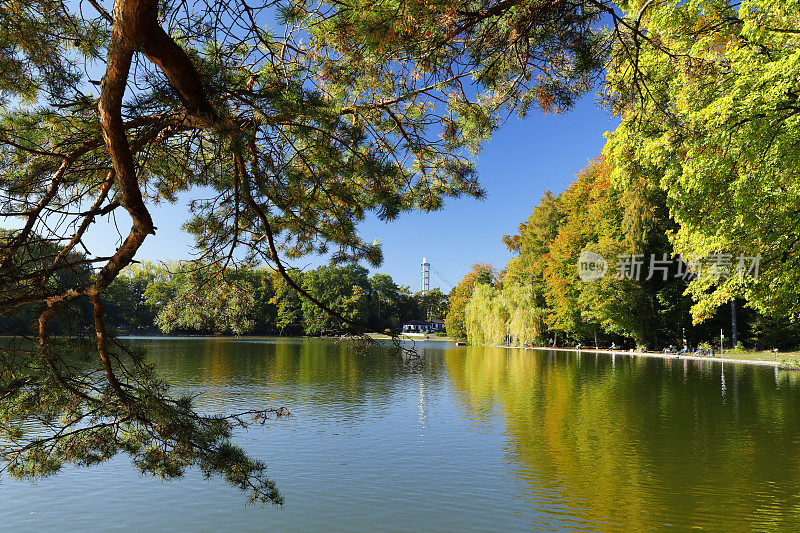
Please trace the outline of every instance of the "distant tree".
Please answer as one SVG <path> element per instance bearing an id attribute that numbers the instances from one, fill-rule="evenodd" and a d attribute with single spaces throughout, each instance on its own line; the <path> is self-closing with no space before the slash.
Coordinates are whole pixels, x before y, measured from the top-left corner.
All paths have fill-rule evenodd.
<path id="1" fill-rule="evenodd" d="M 563 214 L 559 208 L 559 197 L 546 190 L 534 208 L 532 213 L 527 220 L 519 225 L 519 234 L 511 236 L 507 235 L 503 236 L 503 240 L 509 251 L 515 255 L 509 262 L 503 279 L 504 283 L 513 284 L 532 284 L 537 290 L 537 300 L 543 304 L 544 283 L 543 274 L 546 263 L 550 245 L 556 236 L 563 218 Z"/>
<path id="2" fill-rule="evenodd" d="M 169 281 L 172 297 L 161 302 L 155 321 L 160 330 L 167 333 L 177 330 L 188 330 L 207 331 L 216 335 L 228 333 L 233 334 L 242 334 L 251 332 L 256 326 L 252 316 L 256 306 L 255 291 L 253 287 L 236 276 L 234 272 L 224 272 L 210 283 L 208 274 L 205 270 L 208 266 L 192 263 L 185 263 L 180 265 L 176 272 L 172 272 Z"/>
<path id="3" fill-rule="evenodd" d="M 412 296 L 407 286 L 398 286 L 389 275 L 376 273 L 369 279 L 370 291 L 370 325 L 377 331 L 384 331 L 399 332 L 404 322 L 417 316 L 417 301 Z"/>
<path id="4" fill-rule="evenodd" d="M 274 295 L 269 302 L 276 307 L 276 327 L 281 334 L 286 335 L 300 335 L 304 333 L 304 326 L 302 304 L 302 298 L 296 290 L 287 284 L 286 281 L 280 274 L 276 273 L 273 276 Z M 303 280 L 301 273 L 293 273 L 292 276 L 298 284 L 302 284 Z"/>
<path id="5" fill-rule="evenodd" d="M 466 336 L 469 343 L 475 345 L 499 345 L 505 343 L 518 346 L 541 344 L 543 340 L 545 309 L 536 305 L 532 286 L 513 285 L 503 285 L 501 289 L 497 289 L 487 284 L 479 284 L 475 288 L 465 310 L 465 322 Z"/>
<path id="6" fill-rule="evenodd" d="M 129 328 L 134 330 L 145 329 L 153 330 L 157 327 L 155 321 L 157 310 L 146 301 L 146 290 L 155 280 L 157 267 L 151 263 L 146 262 L 138 265 L 131 265 L 122 271 L 118 277 L 110 284 L 106 292 L 106 304 L 105 311 L 108 323 L 116 327 Z"/>
<path id="7" fill-rule="evenodd" d="M 449 306 L 448 296 L 442 293 L 439 288 L 434 288 L 422 293 L 421 291 L 414 294 L 414 298 L 417 306 L 419 319 L 439 319 L 443 320 L 447 314 Z"/>
<path id="8" fill-rule="evenodd" d="M 467 338 L 465 309 L 468 303 L 476 286 L 482 284 L 493 285 L 498 283 L 497 275 L 495 269 L 490 265 L 482 263 L 480 264 L 475 264 L 467 275 L 454 287 L 449 296 L 449 310 L 445 318 L 445 326 L 449 336 L 456 338 Z"/>
<path id="9" fill-rule="evenodd" d="M 367 295 L 370 289 L 367 269 L 357 265 L 348 265 L 342 267 L 324 266 L 305 272 L 303 276 L 302 287 L 313 298 L 354 323 L 366 325 L 368 318 L 368 302 Z M 310 300 L 302 300 L 303 322 L 306 334 L 317 335 L 342 331 L 343 325 L 323 309 Z"/>
<path id="10" fill-rule="evenodd" d="M 14 335 L 22 331 L 26 336 L 32 329 L 42 329 L 49 333 L 73 335 L 83 335 L 86 331 L 86 321 L 90 319 L 92 310 L 89 301 L 85 298 L 78 298 L 71 300 L 57 313 L 46 304 L 35 300 L 29 301 L 28 296 L 39 291 L 56 293 L 70 290 L 76 286 L 89 282 L 92 276 L 91 262 L 84 254 L 74 251 L 63 252 L 58 246 L 36 236 L 35 242 L 21 250 L 13 257 L 9 258 L 9 269 L 16 275 L 3 278 L 0 274 L 0 301 L 16 301 L 20 304 L 4 308 L 0 307 L 0 335 Z M 18 238 L 20 232 L 0 228 L 0 248 Z M 63 262 L 64 268 L 51 268 L 56 261 Z M 40 322 L 44 315 L 45 320 Z"/>
<path id="11" fill-rule="evenodd" d="M 253 332 L 260 334 L 272 334 L 277 333 L 277 309 L 272 300 L 275 294 L 274 279 L 274 270 L 262 268 L 252 269 L 240 268 L 233 271 L 232 278 L 247 284 L 252 292 L 254 300 L 254 306 L 249 318 L 254 325 Z"/>

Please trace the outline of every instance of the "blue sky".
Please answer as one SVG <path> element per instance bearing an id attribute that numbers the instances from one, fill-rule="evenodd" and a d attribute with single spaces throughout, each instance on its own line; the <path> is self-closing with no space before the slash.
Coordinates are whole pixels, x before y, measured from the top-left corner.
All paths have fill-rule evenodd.
<path id="1" fill-rule="evenodd" d="M 380 239 L 383 243 L 385 261 L 378 271 L 391 275 L 398 284 L 411 286 L 414 291 L 419 290 L 419 265 L 423 256 L 427 257 L 438 273 L 451 283 L 456 284 L 476 262 L 487 262 L 502 268 L 510 257 L 501 241 L 501 235 L 515 232 L 518 224 L 527 218 L 545 189 L 560 192 L 586 164 L 587 160 L 599 154 L 604 144 L 603 133 L 614 128 L 617 122 L 596 105 L 592 97 L 586 97 L 568 115 L 550 116 L 534 113 L 523 121 L 514 117 L 495 133 L 477 159 L 477 168 L 487 195 L 486 200 L 463 199 L 449 201 L 442 211 L 428 214 L 416 213 L 404 215 L 394 222 L 384 223 L 372 218 L 360 226 L 363 237 L 368 240 Z M 156 237 L 147 239 L 138 256 L 140 260 L 159 260 L 189 258 L 191 251 L 191 239 L 179 229 L 187 214 L 185 203 L 154 207 L 153 215 L 158 231 Z M 430 285 L 446 292 L 451 289 L 432 272 Z M 319 260 L 296 261 L 293 265 L 301 268 L 319 265 Z M 116 233 L 105 232 L 104 240 L 116 240 Z"/>
<path id="2" fill-rule="evenodd" d="M 476 160 L 479 177 L 488 194 L 484 201 L 466 198 L 447 202 L 443 210 L 435 213 L 413 213 L 404 215 L 394 222 L 385 223 L 373 218 L 364 222 L 360 229 L 365 240 L 380 239 L 383 243 L 385 263 L 376 270 L 390 275 L 399 285 L 409 285 L 413 291 L 419 290 L 419 266 L 422 258 L 427 256 L 435 272 L 431 272 L 431 285 L 448 293 L 452 286 L 440 280 L 438 273 L 451 284 L 457 284 L 475 262 L 486 262 L 503 269 L 510 256 L 501 240 L 502 235 L 515 233 L 519 223 L 527 218 L 545 189 L 560 193 L 572 180 L 576 173 L 586 166 L 587 160 L 598 156 L 604 144 L 604 133 L 615 128 L 617 121 L 595 103 L 594 97 L 585 97 L 570 113 L 555 116 L 533 113 L 524 121 L 513 117 L 494 134 Z M 164 204 L 151 208 L 158 234 L 147 238 L 136 259 L 156 261 L 191 258 L 191 238 L 180 229 L 188 215 L 185 199 L 174 205 Z M 110 253 L 122 241 L 112 223 L 99 219 L 85 239 L 92 253 L 100 256 Z M 315 267 L 323 262 L 318 257 L 291 263 L 298 268 Z M 126 215 L 120 214 L 119 229 L 126 235 L 131 221 Z M 3 219 L 0 224 L 5 227 L 18 227 L 22 222 Z"/>
<path id="3" fill-rule="evenodd" d="M 407 214 L 390 223 L 384 223 L 372 218 L 361 225 L 361 233 L 365 240 L 382 240 L 385 260 L 377 270 L 392 276 L 397 283 L 419 290 L 419 267 L 422 257 L 428 257 L 435 271 L 452 284 L 458 283 L 474 263 L 487 262 L 501 269 L 510 257 L 501 240 L 502 235 L 515 233 L 519 223 L 527 218 L 545 189 L 561 192 L 588 160 L 598 155 L 604 144 L 603 133 L 614 128 L 617 122 L 596 104 L 594 96 L 587 96 L 568 114 L 546 116 L 533 111 L 525 121 L 513 117 L 488 141 L 476 162 L 479 175 L 487 194 L 486 200 L 463 199 L 449 201 L 441 212 Z M 191 258 L 191 239 L 180 228 L 187 218 L 186 199 L 175 205 L 154 206 L 151 210 L 158 231 L 155 237 L 148 237 L 136 259 L 156 261 Z M 114 226 L 99 220 L 85 240 L 94 255 L 110 254 L 121 240 Z M 452 288 L 432 272 L 430 285 L 446 292 Z M 292 263 L 297 268 L 315 267 L 321 263 L 318 257 Z M 129 218 L 121 214 L 120 229 L 127 235 Z M 0 226 L 19 226 L 20 221 L 0 220 Z"/>
<path id="4" fill-rule="evenodd" d="M 510 256 L 501 240 L 502 235 L 515 233 L 519 223 L 527 218 L 541 195 L 547 188 L 556 193 L 561 191 L 588 162 L 599 154 L 604 144 L 603 134 L 618 123 L 595 103 L 594 95 L 583 98 L 568 114 L 547 116 L 532 111 L 524 121 L 514 116 L 495 133 L 476 160 L 478 172 L 488 197 L 482 201 L 471 199 L 450 200 L 440 212 L 407 214 L 388 224 L 373 218 L 362 224 L 360 230 L 364 240 L 380 239 L 383 243 L 384 264 L 375 270 L 391 275 L 398 284 L 410 286 L 413 291 L 419 290 L 419 267 L 422 257 L 428 258 L 436 272 L 431 273 L 431 286 L 448 292 L 451 286 L 441 281 L 437 273 L 452 284 L 457 284 L 475 262 L 487 262 L 499 268 L 504 267 Z M 158 234 L 147 238 L 136 259 L 156 261 L 191 258 L 192 239 L 180 229 L 188 216 L 185 196 L 176 204 L 150 207 Z M 113 225 L 99 219 L 85 239 L 92 253 L 101 256 L 111 253 L 122 240 Z M 318 257 L 293 262 L 292 267 L 307 268 L 322 264 Z M 122 234 L 127 234 L 130 222 L 126 215 L 120 213 L 119 224 Z M 19 226 L 21 222 L 2 219 L 0 226 Z"/>

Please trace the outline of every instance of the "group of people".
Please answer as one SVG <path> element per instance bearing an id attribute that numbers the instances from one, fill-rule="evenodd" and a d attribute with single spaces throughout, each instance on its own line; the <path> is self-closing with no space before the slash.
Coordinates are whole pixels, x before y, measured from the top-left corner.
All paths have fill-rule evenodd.
<path id="1" fill-rule="evenodd" d="M 696 350 L 692 351 L 686 342 L 683 343 L 683 348 L 679 350 L 675 345 L 670 345 L 662 350 L 664 354 L 683 355 L 705 356 L 715 357 L 715 351 L 714 347 L 707 348 L 703 346 L 699 346 Z M 620 350 L 622 348 L 617 346 L 614 341 L 607 350 L 612 351 Z M 579 343 L 573 347 L 578 350 L 584 349 L 584 344 Z M 775 348 L 771 351 L 777 353 L 779 349 Z M 551 346 L 555 347 L 555 342 L 551 342 Z M 595 349 L 600 349 L 599 347 L 595 347 Z"/>
<path id="2" fill-rule="evenodd" d="M 683 348 L 679 351 L 674 345 L 670 345 L 662 351 L 665 354 L 673 354 L 680 355 L 691 354 L 699 356 L 706 356 L 710 355 L 712 358 L 714 355 L 714 349 L 709 350 L 703 347 L 698 347 L 696 351 L 692 353 L 688 345 L 684 342 Z"/>

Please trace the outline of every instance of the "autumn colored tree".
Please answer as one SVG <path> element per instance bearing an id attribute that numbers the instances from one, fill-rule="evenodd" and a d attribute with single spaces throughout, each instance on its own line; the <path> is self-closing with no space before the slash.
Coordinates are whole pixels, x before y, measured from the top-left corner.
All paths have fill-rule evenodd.
<path id="1" fill-rule="evenodd" d="M 578 174 L 575 181 L 559 197 L 559 210 L 563 220 L 548 247 L 549 252 L 543 274 L 546 288 L 546 299 L 549 311 L 548 324 L 553 329 L 579 335 L 598 329 L 598 323 L 588 323 L 581 312 L 580 297 L 584 287 L 578 277 L 578 256 L 588 245 L 597 243 L 604 222 L 613 221 L 608 229 L 612 231 L 619 228 L 618 194 L 614 192 L 609 181 L 609 169 L 603 160 L 596 160 Z M 607 254 L 612 250 L 604 250 Z"/>
<path id="2" fill-rule="evenodd" d="M 449 296 L 449 310 L 445 318 L 445 326 L 449 336 L 456 338 L 467 338 L 465 310 L 476 286 L 482 284 L 493 285 L 498 283 L 497 274 L 494 268 L 490 265 L 483 263 L 473 265 L 470 271 L 452 290 Z"/>
<path id="3" fill-rule="evenodd" d="M 666 234 L 675 228 L 667 213 L 662 191 L 645 181 L 627 189 L 614 185 L 611 180 L 612 169 L 602 156 L 592 161 L 558 197 L 546 192 L 527 221 L 520 225 L 520 233 L 512 237 L 505 236 L 503 240 L 515 255 L 507 267 L 501 291 L 476 293 L 468 308 L 468 334 L 471 322 L 476 337 L 514 339 L 518 342 L 542 342 L 543 322 L 553 334 L 579 342 L 590 342 L 597 333 L 631 338 L 640 346 L 653 346 L 667 340 L 678 343 L 680 326 L 688 323 L 689 300 L 683 293 L 685 281 L 676 277 L 678 265 Z M 599 279 L 585 281 L 579 278 L 578 263 L 582 252 L 592 252 L 605 259 L 609 270 Z M 650 268 L 650 257 L 662 261 L 657 266 L 666 266 L 668 272 Z M 512 314 L 522 309 L 527 313 L 512 320 Z M 631 267 L 626 269 L 622 263 L 626 257 L 631 258 Z"/>

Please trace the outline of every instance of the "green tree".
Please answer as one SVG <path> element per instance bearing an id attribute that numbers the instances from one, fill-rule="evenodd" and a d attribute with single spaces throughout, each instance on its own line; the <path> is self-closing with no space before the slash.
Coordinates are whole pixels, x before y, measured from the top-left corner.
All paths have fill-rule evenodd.
<path id="1" fill-rule="evenodd" d="M 464 324 L 465 336 L 470 344 L 481 345 L 498 345 L 503 343 L 505 335 L 505 325 L 508 319 L 508 310 L 499 297 L 498 290 L 489 284 L 477 283 L 474 287 L 471 295 L 464 309 Z"/>
<path id="2" fill-rule="evenodd" d="M 377 331 L 388 330 L 392 332 L 399 332 L 404 322 L 415 318 L 417 314 L 417 301 L 411 294 L 408 286 L 398 286 L 389 275 L 376 273 L 369 279 L 370 289 L 370 325 Z"/>
<path id="3" fill-rule="evenodd" d="M 147 302 L 146 295 L 147 288 L 155 280 L 157 267 L 151 263 L 146 262 L 139 265 L 131 265 L 122 271 L 118 277 L 110 284 L 106 292 L 106 305 L 105 310 L 108 322 L 118 327 L 136 330 L 152 330 L 156 328 L 155 320 L 157 311 Z"/>
<path id="4" fill-rule="evenodd" d="M 764 313 L 788 316 L 800 311 L 795 289 L 800 283 L 798 263 L 800 196 L 800 149 L 797 140 L 800 130 L 800 42 L 797 37 L 800 26 L 800 4 L 796 1 L 757 0 L 730 2 L 693 0 L 679 3 L 632 2 L 630 8 L 641 13 L 637 24 L 647 31 L 648 39 L 639 41 L 636 53 L 619 47 L 610 63 L 609 80 L 613 107 L 622 120 L 610 137 L 605 151 L 615 169 L 614 180 L 629 187 L 644 177 L 665 191 L 670 214 L 680 227 L 670 236 L 676 251 L 688 257 L 713 255 L 689 289 L 696 302 L 692 312 L 697 322 L 713 316 L 721 304 L 740 296 Z M 737 272 L 738 256 L 754 257 L 761 253 L 759 278 Z M 715 268 L 718 256 L 722 253 L 723 270 Z M 753 262 L 747 259 L 743 270 L 749 269 Z"/>
<path id="5" fill-rule="evenodd" d="M 432 319 L 438 319 L 443 320 L 447 314 L 449 305 L 448 296 L 442 293 L 439 288 L 434 288 L 422 293 L 421 291 L 414 294 L 414 298 L 418 311 L 418 318 L 423 320 Z"/>
<path id="6" fill-rule="evenodd" d="M 303 289 L 316 300 L 354 323 L 366 324 L 368 319 L 368 302 L 367 295 L 370 289 L 367 269 L 357 265 L 348 265 L 342 267 L 324 266 L 305 272 L 303 276 Z M 301 305 L 303 314 L 303 321 L 306 335 L 318 335 L 342 331 L 343 324 L 310 300 L 303 300 Z"/>
<path id="7" fill-rule="evenodd" d="M 454 287 L 449 296 L 449 310 L 445 318 L 445 326 L 449 336 L 456 338 L 467 338 L 466 319 L 466 308 L 472 296 L 475 287 L 482 284 L 493 285 L 498 282 L 496 272 L 492 266 L 484 263 L 473 265 L 469 273 Z"/>
<path id="8" fill-rule="evenodd" d="M 550 245 L 557 235 L 563 216 L 559 206 L 559 198 L 546 189 L 527 221 L 519 225 L 519 234 L 511 236 L 507 235 L 503 236 L 503 240 L 509 251 L 516 255 L 509 261 L 503 279 L 504 283 L 532 284 L 537 290 L 537 300 L 543 303 L 543 294 L 544 290 L 543 277 Z"/>
<path id="9" fill-rule="evenodd" d="M 177 330 L 189 330 L 208 331 L 217 335 L 226 333 L 243 334 L 252 331 L 255 325 L 252 315 L 257 306 L 253 287 L 223 271 L 211 275 L 205 270 L 209 267 L 200 264 L 182 263 L 177 272 L 172 273 L 169 281 L 172 297 L 165 301 L 161 301 L 155 321 L 160 330 L 167 333 Z"/>
<path id="10" fill-rule="evenodd" d="M 277 333 L 277 309 L 272 301 L 275 295 L 274 278 L 274 270 L 262 268 L 251 269 L 240 268 L 233 272 L 232 278 L 247 284 L 252 292 L 254 300 L 254 307 L 248 319 L 254 324 L 253 332 L 260 334 L 272 334 Z"/>
<path id="11" fill-rule="evenodd" d="M 543 337 L 545 310 L 535 304 L 533 286 L 505 285 L 499 290 L 487 284 L 477 284 L 465 310 L 465 325 L 468 343 L 476 345 L 499 345 L 505 343 L 518 346 L 540 343 Z"/>
<path id="12" fill-rule="evenodd" d="M 275 293 L 270 302 L 276 307 L 276 327 L 281 334 L 292 335 L 303 335 L 304 329 L 302 303 L 300 294 L 289 285 L 284 278 L 277 273 L 273 277 L 273 282 L 275 289 Z M 303 280 L 301 273 L 293 273 L 292 276 L 298 283 L 302 284 Z"/>

